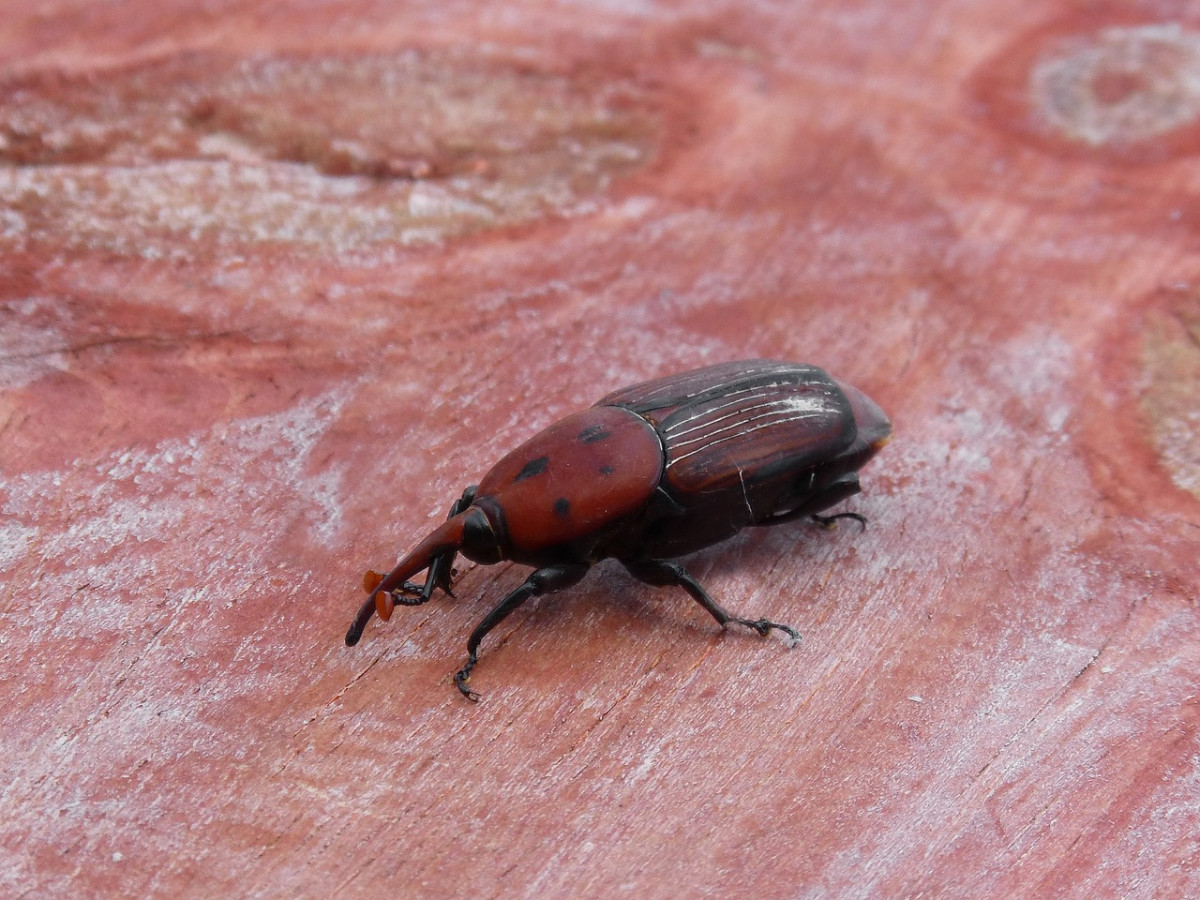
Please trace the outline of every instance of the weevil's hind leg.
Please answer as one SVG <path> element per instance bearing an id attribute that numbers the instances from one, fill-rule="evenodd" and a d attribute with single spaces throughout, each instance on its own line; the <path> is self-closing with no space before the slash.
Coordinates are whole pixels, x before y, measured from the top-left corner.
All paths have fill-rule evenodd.
<path id="1" fill-rule="evenodd" d="M 481 696 L 467 687 L 471 672 L 478 660 L 478 648 L 484 637 L 511 613 L 528 599 L 567 588 L 581 580 L 590 568 L 586 563 L 566 563 L 545 567 L 534 571 L 523 584 L 513 591 L 491 610 L 473 631 L 468 640 L 468 661 L 453 679 L 460 692 L 469 700 L 478 701 Z"/>
<path id="2" fill-rule="evenodd" d="M 629 572 L 636 578 L 648 584 L 659 586 L 680 586 L 723 627 L 736 623 L 753 629 L 765 637 L 771 630 L 778 630 L 787 635 L 791 646 L 800 641 L 800 634 L 790 626 L 768 620 L 764 618 L 753 620 L 732 615 L 712 599 L 704 589 L 678 563 L 656 560 L 643 560 L 634 562 L 622 561 Z"/>

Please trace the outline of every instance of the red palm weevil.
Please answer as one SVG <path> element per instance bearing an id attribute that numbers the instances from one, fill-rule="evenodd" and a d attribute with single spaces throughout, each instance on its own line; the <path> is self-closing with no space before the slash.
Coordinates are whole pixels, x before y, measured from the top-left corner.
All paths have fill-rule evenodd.
<path id="1" fill-rule="evenodd" d="M 452 568 L 457 552 L 482 565 L 510 560 L 536 570 L 482 619 L 467 641 L 468 661 L 455 676 L 455 684 L 467 699 L 480 699 L 467 685 L 483 637 L 526 600 L 576 584 L 597 561 L 616 558 L 635 578 L 652 585 L 681 587 L 723 627 L 736 622 L 762 634 L 778 629 L 794 644 L 800 637 L 790 625 L 738 617 L 724 610 L 674 559 L 725 540 L 746 527 L 776 525 L 808 516 L 825 525 L 838 518 L 864 519 L 848 511 L 828 517 L 818 514 L 861 490 L 857 472 L 891 436 L 891 421 L 868 396 L 814 366 L 767 360 L 750 360 L 716 365 L 641 383 L 609 394 L 592 407 L 558 421 L 507 455 L 453 504 L 448 519 L 422 541 L 385 576 L 369 571 L 363 581 L 369 596 L 346 634 L 346 645 L 355 646 L 373 613 L 389 620 L 396 605 L 413 606 L 427 602 L 437 587 L 449 594 Z M 427 569 L 423 585 L 407 580 Z"/>

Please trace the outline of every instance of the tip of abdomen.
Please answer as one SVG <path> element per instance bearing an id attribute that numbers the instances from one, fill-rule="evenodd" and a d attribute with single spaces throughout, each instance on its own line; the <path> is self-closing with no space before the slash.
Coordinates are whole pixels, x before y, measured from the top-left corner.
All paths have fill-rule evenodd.
<path id="1" fill-rule="evenodd" d="M 888 442 L 892 434 L 892 423 L 880 407 L 864 393 L 851 385 L 835 379 L 851 405 L 857 428 L 859 440 L 869 445 L 873 450 L 877 450 Z"/>

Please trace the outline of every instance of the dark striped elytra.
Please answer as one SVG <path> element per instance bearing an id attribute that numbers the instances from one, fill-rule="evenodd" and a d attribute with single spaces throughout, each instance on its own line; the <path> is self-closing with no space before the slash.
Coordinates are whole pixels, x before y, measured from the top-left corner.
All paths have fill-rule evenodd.
<path id="1" fill-rule="evenodd" d="M 736 623 L 766 634 L 776 629 L 794 642 L 799 636 L 792 627 L 767 620 L 735 617 L 716 603 L 674 559 L 725 540 L 745 527 L 774 525 L 809 517 L 825 523 L 840 517 L 862 518 L 853 512 L 824 517 L 820 513 L 860 492 L 858 472 L 886 442 L 892 430 L 887 416 L 865 394 L 814 366 L 768 360 L 751 360 L 718 365 L 644 382 L 612 393 L 592 407 L 561 419 L 503 458 L 453 505 L 449 518 L 396 564 L 388 576 L 366 580 L 368 597 L 347 634 L 346 644 L 355 645 L 373 614 L 389 619 L 395 606 L 424 603 L 439 586 L 448 592 L 457 553 L 484 565 L 507 559 L 537 569 L 482 620 L 467 641 L 468 659 L 454 680 L 465 697 L 479 699 L 467 686 L 483 638 L 525 600 L 578 583 L 594 562 L 614 557 L 636 578 L 651 585 L 681 587 L 723 626 Z M 407 581 L 423 570 L 427 572 L 423 585 Z"/>
<path id="2" fill-rule="evenodd" d="M 549 463 L 549 459 L 546 455 L 528 461 L 516 476 L 513 481 L 519 481 L 540 474 L 545 471 Z"/>

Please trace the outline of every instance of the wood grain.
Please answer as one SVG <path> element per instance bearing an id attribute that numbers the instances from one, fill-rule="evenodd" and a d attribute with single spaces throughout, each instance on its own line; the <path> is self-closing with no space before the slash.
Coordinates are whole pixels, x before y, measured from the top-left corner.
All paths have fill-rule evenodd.
<path id="1" fill-rule="evenodd" d="M 969 896 L 1187 897 L 1200 893 L 1200 286 L 1200 17 L 1174 3 L 769 3 L 230 3 L 19 4 L 0 1 L 0 664 L 0 883 L 6 896 L 838 897 Z M 680 592 L 656 591 L 602 566 L 577 587 L 523 608 L 490 637 L 471 682 L 485 700 L 468 705 L 451 685 L 471 627 L 527 570 L 462 566 L 454 591 L 342 645 L 365 568 L 385 569 L 438 521 L 463 487 L 537 429 L 623 385 L 697 365 L 755 356 L 815 362 L 865 390 L 894 419 L 896 438 L 863 473 L 866 531 L 793 526 L 746 535 L 687 562 L 692 573 L 731 611 L 795 624 L 803 644 L 721 631 Z"/>

